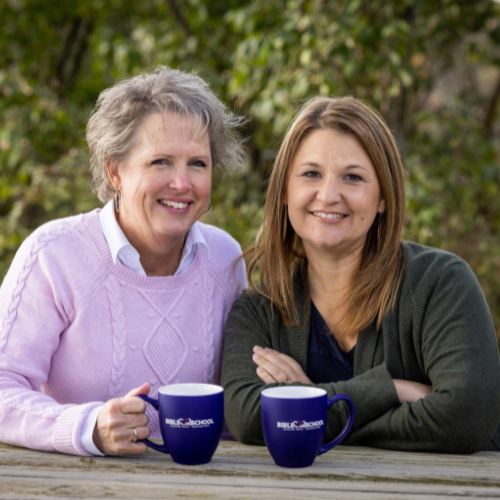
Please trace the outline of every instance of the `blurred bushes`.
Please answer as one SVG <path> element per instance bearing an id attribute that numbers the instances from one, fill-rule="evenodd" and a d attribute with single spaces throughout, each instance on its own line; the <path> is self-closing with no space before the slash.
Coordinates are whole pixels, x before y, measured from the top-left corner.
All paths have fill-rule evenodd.
<path id="1" fill-rule="evenodd" d="M 500 4 L 492 0 L 281 0 L 149 0 L 139 3 L 128 0 L 51 0 L 0 0 L 3 28 L 0 33 L 0 276 L 4 275 L 12 257 L 25 235 L 47 220 L 89 210 L 100 204 L 89 186 L 85 126 L 99 92 L 116 81 L 163 64 L 200 73 L 227 104 L 252 119 L 245 132 L 248 139 L 248 162 L 245 170 L 232 177 L 215 178 L 211 210 L 203 219 L 230 231 L 245 247 L 253 240 L 261 219 L 265 183 L 281 138 L 298 107 L 313 94 L 352 95 L 366 100 L 383 114 L 398 140 L 407 167 L 408 221 L 405 237 L 459 254 L 469 262 L 481 282 L 500 335 L 500 120 Z"/>

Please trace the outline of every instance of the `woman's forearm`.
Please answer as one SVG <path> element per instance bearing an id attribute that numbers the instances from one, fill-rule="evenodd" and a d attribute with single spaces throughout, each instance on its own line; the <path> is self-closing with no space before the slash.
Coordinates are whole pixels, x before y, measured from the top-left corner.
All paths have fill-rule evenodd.
<path id="1" fill-rule="evenodd" d="M 79 428 L 88 412 L 101 403 L 96 402 L 79 405 L 61 405 L 52 398 L 34 390 L 26 382 L 22 382 L 19 377 L 6 370 L 0 370 L 0 442 L 46 451 L 58 451 L 63 453 L 79 455 L 88 455 L 78 439 L 73 439 L 72 435 L 78 435 Z"/>

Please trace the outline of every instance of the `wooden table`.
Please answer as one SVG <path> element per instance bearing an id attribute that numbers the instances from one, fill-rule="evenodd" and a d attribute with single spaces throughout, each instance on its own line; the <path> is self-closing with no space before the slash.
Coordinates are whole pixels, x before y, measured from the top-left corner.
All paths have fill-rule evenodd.
<path id="1" fill-rule="evenodd" d="M 393 452 L 366 448 L 339 447 L 317 459 L 313 466 L 305 469 L 285 469 L 275 466 L 265 447 L 248 446 L 232 442 L 222 442 L 210 464 L 193 467 L 177 465 L 166 455 L 151 451 L 140 457 L 100 458 L 87 458 L 40 452 L 0 444 L 0 500 L 67 498 L 169 499 L 287 499 L 411 499 L 500 498 L 500 453 L 483 452 L 470 456 L 458 456 Z"/>

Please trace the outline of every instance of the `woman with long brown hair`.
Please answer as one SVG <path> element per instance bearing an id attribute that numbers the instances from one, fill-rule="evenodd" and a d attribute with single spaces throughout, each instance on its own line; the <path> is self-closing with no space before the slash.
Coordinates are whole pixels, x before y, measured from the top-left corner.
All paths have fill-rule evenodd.
<path id="1" fill-rule="evenodd" d="M 222 380 L 225 388 L 226 420 L 233 435 L 244 443 L 263 444 L 259 395 L 265 387 L 283 384 L 313 384 L 326 390 L 329 397 L 340 393 L 348 395 L 355 405 L 356 417 L 351 434 L 343 443 L 402 450 L 469 453 L 485 449 L 500 450 L 500 366 L 496 338 L 490 312 L 476 278 L 466 263 L 454 254 L 402 241 L 405 208 L 404 170 L 394 138 L 381 116 L 356 99 L 319 97 L 307 102 L 293 121 L 280 148 L 269 183 L 263 226 L 248 268 L 248 279 L 251 286 L 234 304 L 226 327 Z M 329 410 L 326 439 L 331 440 L 344 425 L 348 414 L 342 403 Z M 251 278 L 259 273 L 260 285 Z"/>

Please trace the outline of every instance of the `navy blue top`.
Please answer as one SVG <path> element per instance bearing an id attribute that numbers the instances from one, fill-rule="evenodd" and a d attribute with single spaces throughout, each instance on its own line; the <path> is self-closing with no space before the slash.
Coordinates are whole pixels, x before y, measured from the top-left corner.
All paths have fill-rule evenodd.
<path id="1" fill-rule="evenodd" d="M 314 384 L 335 382 L 349 380 L 353 378 L 353 369 L 355 346 L 347 353 L 342 351 L 333 335 L 330 331 L 326 323 L 312 301 L 311 302 L 311 316 L 309 342 L 308 350 L 307 371 L 306 375 Z"/>

